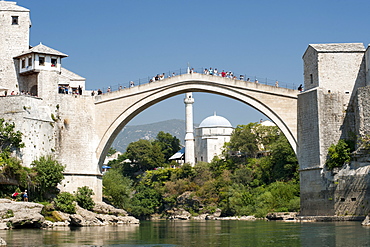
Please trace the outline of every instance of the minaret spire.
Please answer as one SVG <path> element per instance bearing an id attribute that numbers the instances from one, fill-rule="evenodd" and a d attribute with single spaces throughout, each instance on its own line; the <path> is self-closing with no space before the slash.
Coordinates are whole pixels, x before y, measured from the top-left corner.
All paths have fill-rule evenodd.
<path id="1" fill-rule="evenodd" d="M 190 93 L 185 93 L 185 100 L 184 98 L 185 108 L 185 117 L 186 125 L 185 146 L 185 163 L 188 163 L 193 166 L 195 165 L 195 153 L 193 127 L 193 109 L 192 105 L 194 102 L 191 91 Z"/>

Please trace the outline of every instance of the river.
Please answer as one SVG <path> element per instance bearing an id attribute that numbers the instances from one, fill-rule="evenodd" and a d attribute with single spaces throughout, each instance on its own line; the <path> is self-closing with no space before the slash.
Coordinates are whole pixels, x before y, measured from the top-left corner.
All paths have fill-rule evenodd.
<path id="1" fill-rule="evenodd" d="M 42 229 L 16 229 L 8 231 L 0 231 L 0 237 L 6 240 L 9 246 L 123 246 L 127 247 L 140 246 L 148 247 L 153 246 L 169 247 L 180 246 L 220 246 L 224 247 L 233 246 L 305 246 L 370 246 L 370 227 L 363 227 L 360 222 L 326 222 L 306 223 L 288 222 L 256 221 L 252 222 L 248 221 L 144 221 L 139 225 L 110 226 L 98 227 L 64 228 Z"/>

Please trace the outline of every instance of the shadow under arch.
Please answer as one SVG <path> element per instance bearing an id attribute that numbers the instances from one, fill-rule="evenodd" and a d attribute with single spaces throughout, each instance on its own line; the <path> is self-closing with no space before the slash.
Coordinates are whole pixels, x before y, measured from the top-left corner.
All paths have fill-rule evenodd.
<path id="1" fill-rule="evenodd" d="M 109 126 L 102 137 L 96 151 L 97 158 L 99 159 L 99 167 L 103 164 L 106 155 L 112 143 L 119 133 L 128 122 L 143 111 L 156 104 L 166 99 L 189 92 L 198 92 L 209 93 L 224 96 L 244 103 L 262 113 L 274 122 L 287 138 L 295 153 L 297 150 L 297 146 L 296 133 L 294 133 L 286 122 L 290 120 L 284 119 L 283 118 L 280 113 L 273 109 L 265 103 L 257 98 L 242 92 L 237 88 L 233 88 L 226 85 L 222 85 L 207 81 L 195 80 L 188 81 L 184 80 L 159 88 L 161 89 L 152 92 L 132 103 L 127 109 L 123 110 L 115 120 Z M 294 119 L 296 125 L 296 116 Z"/>

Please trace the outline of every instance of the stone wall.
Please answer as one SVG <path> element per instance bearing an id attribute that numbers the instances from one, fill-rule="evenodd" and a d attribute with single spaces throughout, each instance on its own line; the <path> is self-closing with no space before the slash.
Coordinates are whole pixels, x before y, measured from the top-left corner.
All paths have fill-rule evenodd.
<path id="1" fill-rule="evenodd" d="M 67 95 L 55 95 L 55 100 L 46 101 L 39 98 L 24 95 L 0 97 L 0 105 L 5 107 L 0 107 L 0 117 L 10 122 L 14 122 L 17 130 L 23 133 L 22 141 L 25 143 L 25 147 L 20 150 L 16 155 L 22 160 L 24 166 L 30 167 L 31 162 L 43 156 L 51 155 L 57 159 L 61 164 L 66 165 L 65 174 L 65 179 L 60 187 L 61 190 L 71 192 L 76 191 L 78 187 L 87 186 L 93 189 L 95 194 L 94 199 L 101 202 L 102 190 L 101 174 L 95 151 L 99 141 L 94 131 L 95 127 L 93 101 L 91 97 Z"/>

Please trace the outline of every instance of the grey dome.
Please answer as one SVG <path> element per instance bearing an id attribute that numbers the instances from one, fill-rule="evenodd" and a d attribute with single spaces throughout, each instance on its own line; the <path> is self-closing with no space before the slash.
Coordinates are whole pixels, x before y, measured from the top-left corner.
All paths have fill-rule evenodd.
<path id="1" fill-rule="evenodd" d="M 199 128 L 210 127 L 232 127 L 231 123 L 225 118 L 221 116 L 214 115 L 206 118 L 200 123 Z"/>

